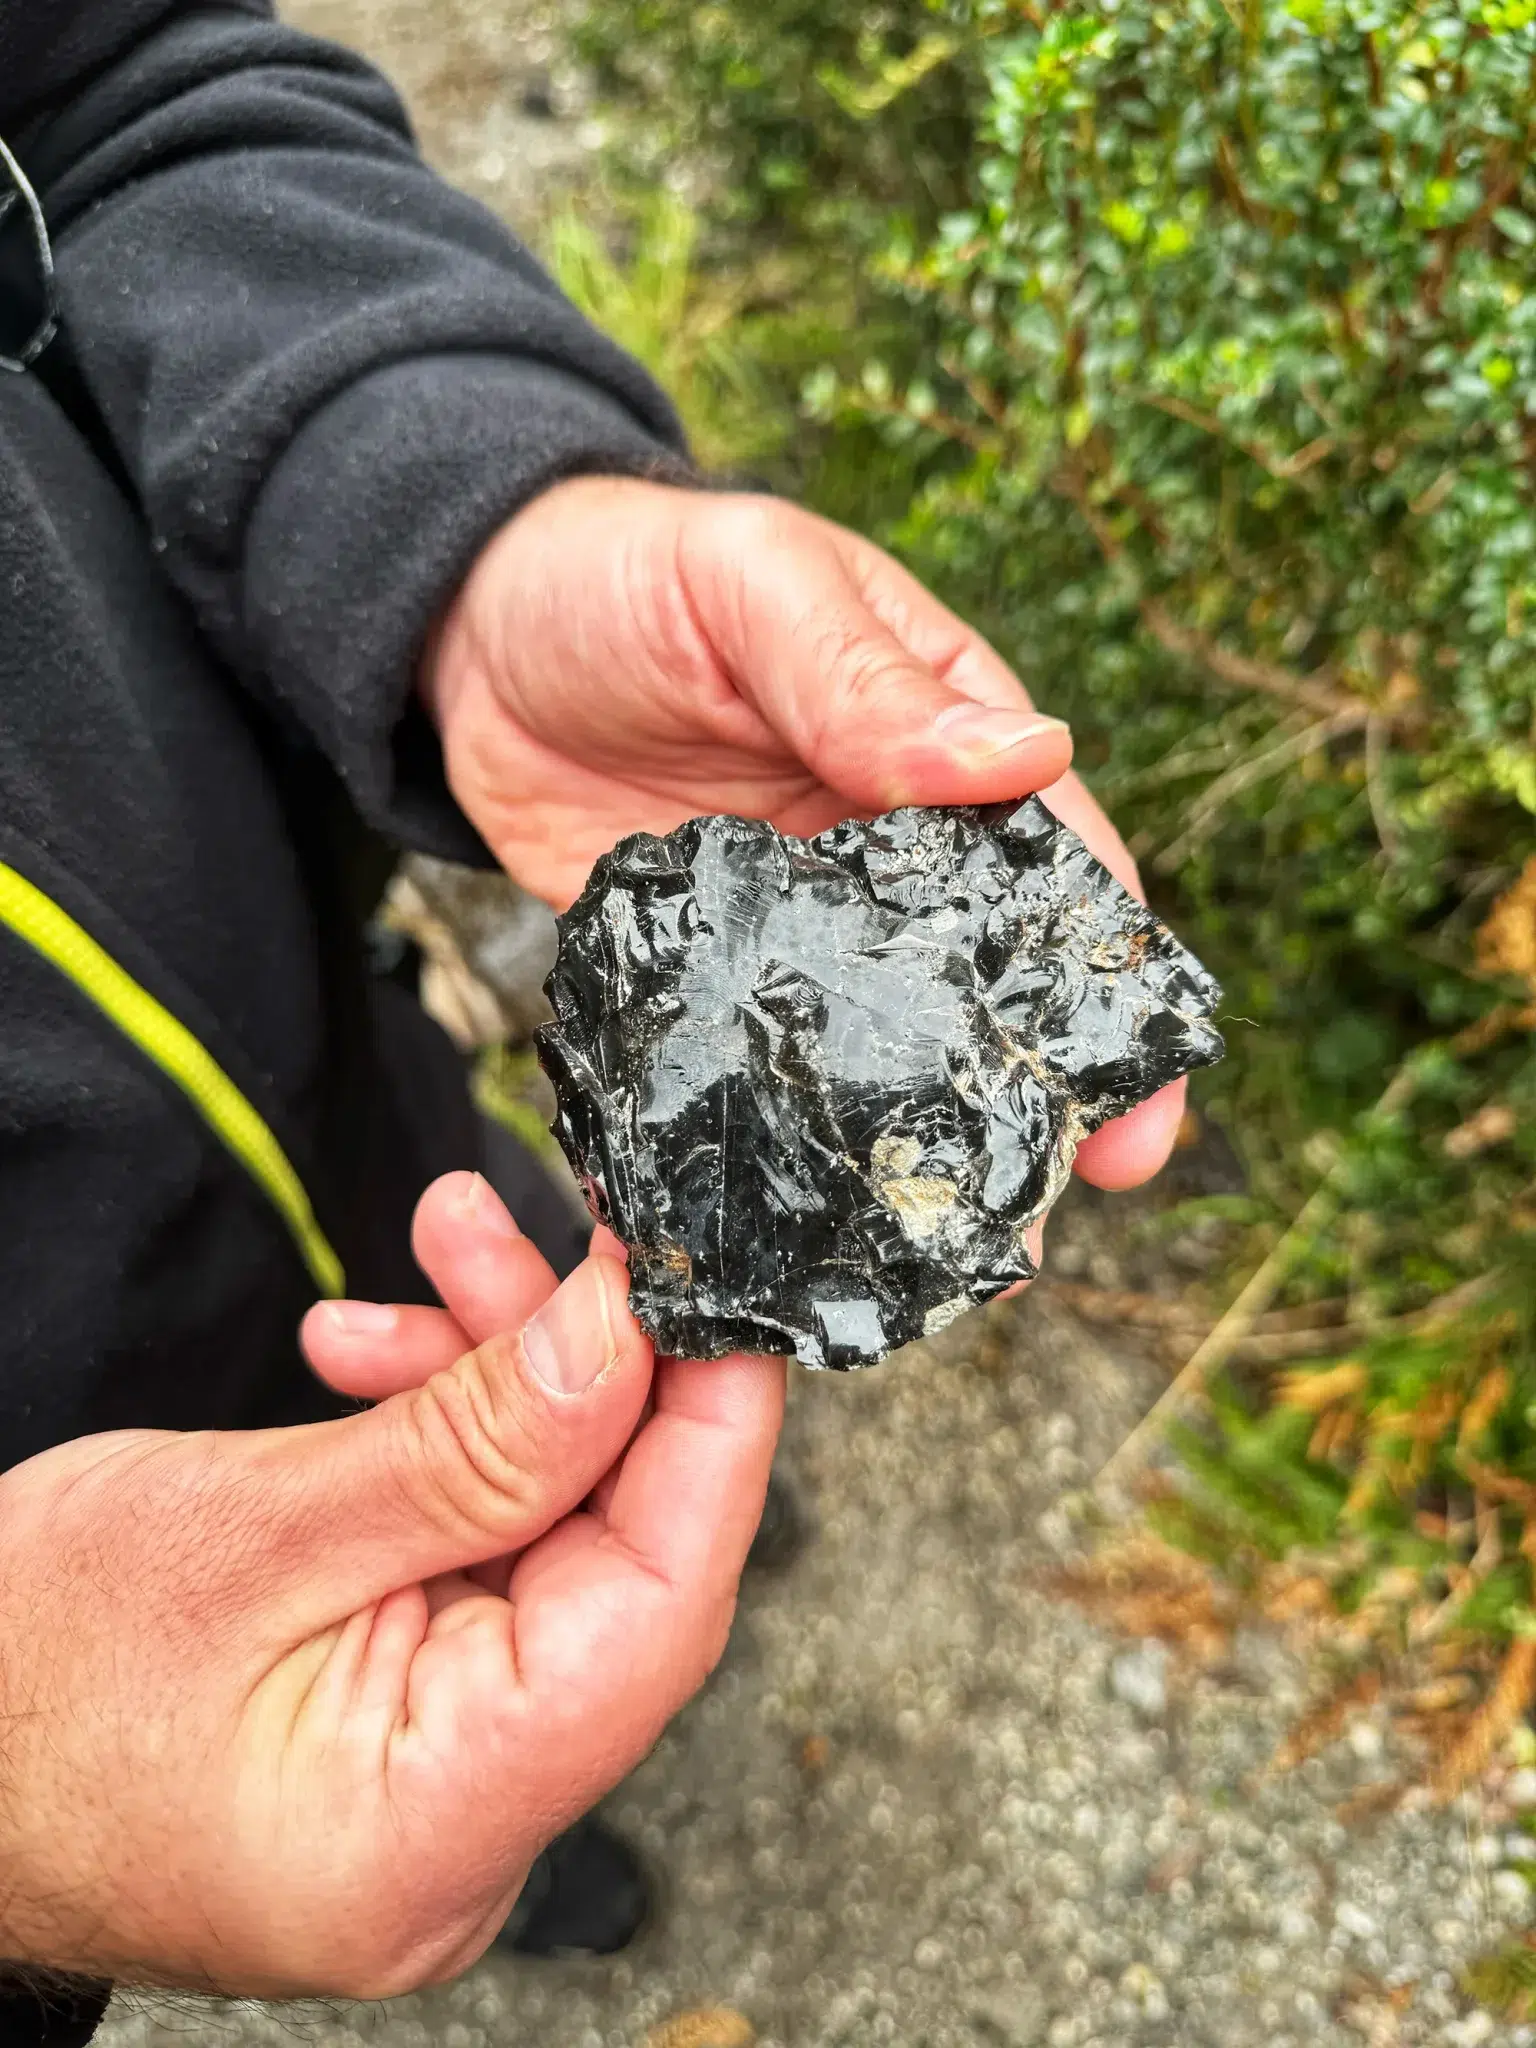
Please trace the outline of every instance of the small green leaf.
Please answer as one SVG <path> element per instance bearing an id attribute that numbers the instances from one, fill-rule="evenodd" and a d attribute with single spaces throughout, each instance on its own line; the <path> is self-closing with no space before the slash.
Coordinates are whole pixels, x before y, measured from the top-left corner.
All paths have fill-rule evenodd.
<path id="1" fill-rule="evenodd" d="M 1133 246 L 1139 244 L 1145 236 L 1147 223 L 1145 215 L 1134 205 L 1124 200 L 1114 200 L 1102 209 L 1101 217 L 1107 227 L 1122 241 Z"/>
<path id="2" fill-rule="evenodd" d="M 1505 206 L 1495 210 L 1492 216 L 1493 223 L 1507 238 L 1527 247 L 1536 241 L 1536 222 L 1527 214 L 1514 208 Z"/>

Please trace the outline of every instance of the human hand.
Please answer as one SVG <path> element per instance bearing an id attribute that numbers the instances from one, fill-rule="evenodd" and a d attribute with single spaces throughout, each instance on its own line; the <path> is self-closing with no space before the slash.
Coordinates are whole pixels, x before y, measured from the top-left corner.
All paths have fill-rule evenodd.
<path id="1" fill-rule="evenodd" d="M 782 1366 L 741 1356 L 700 1369 L 659 1361 L 627 1310 L 625 1273 L 609 1238 L 561 1287 L 482 1181 L 458 1174 L 430 1189 L 418 1209 L 416 1247 L 448 1310 L 326 1304 L 308 1318 L 307 1346 L 327 1377 L 382 1404 L 338 1422 L 253 1434 L 116 1432 L 50 1450 L 0 1478 L 0 1728 L 0 1956 L 84 1974 L 245 1994 L 388 1996 L 457 1974 L 499 1928 L 537 1851 L 638 1760 L 719 1656 L 765 1489 L 782 1408 Z"/>
<path id="2" fill-rule="evenodd" d="M 765 817 L 787 833 L 810 835 L 841 819 L 903 805 L 1001 802 L 1037 790 L 1123 883 L 1141 894 L 1134 864 L 1114 828 L 1069 769 L 1072 737 L 1064 723 L 1035 714 L 1017 678 L 987 644 L 874 544 L 798 508 L 769 498 L 695 491 L 628 479 L 585 477 L 561 482 L 536 498 L 487 545 L 435 636 L 423 669 L 422 692 L 442 735 L 449 781 L 462 807 L 512 876 L 558 908 L 575 899 L 597 856 L 636 829 L 665 833 L 690 816 L 714 811 Z M 1183 1108 L 1182 1081 L 1084 1141 L 1077 1170 L 1100 1187 L 1125 1187 L 1150 1177 L 1167 1158 Z"/>

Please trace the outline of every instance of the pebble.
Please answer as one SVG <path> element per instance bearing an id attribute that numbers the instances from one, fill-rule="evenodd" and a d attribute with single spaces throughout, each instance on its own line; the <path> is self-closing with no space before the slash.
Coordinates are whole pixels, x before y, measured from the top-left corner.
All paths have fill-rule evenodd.
<path id="1" fill-rule="evenodd" d="M 1335 1925 L 1352 1938 L 1363 1941 L 1374 1938 L 1378 1932 L 1378 1922 L 1362 1909 L 1348 1902 L 1339 1904 L 1335 1914 Z"/>
<path id="2" fill-rule="evenodd" d="M 1444 2032 L 1445 2048 L 1482 2048 L 1494 2039 L 1495 2023 L 1488 2013 L 1480 2011 L 1448 2025 Z"/>
<path id="3" fill-rule="evenodd" d="M 1167 1678 L 1169 1655 L 1166 1645 L 1155 1639 L 1147 1639 L 1116 1654 L 1111 1661 L 1109 1675 L 1110 1689 L 1115 1697 L 1146 1720 L 1160 1719 L 1167 1710 Z"/>

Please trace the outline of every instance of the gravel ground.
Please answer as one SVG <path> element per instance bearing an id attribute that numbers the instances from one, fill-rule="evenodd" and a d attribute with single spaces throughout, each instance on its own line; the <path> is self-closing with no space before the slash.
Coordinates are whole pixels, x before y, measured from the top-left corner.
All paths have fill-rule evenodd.
<path id="1" fill-rule="evenodd" d="M 1304 1676 L 1272 1638 L 1255 1633 L 1218 1668 L 1188 1673 L 1154 1645 L 1119 1641 L 1038 1589 L 1074 1534 L 1062 1505 L 1147 1403 L 1161 1373 L 1056 1306 L 1043 1288 L 1033 1300 L 965 1322 L 864 1377 L 796 1376 L 786 1466 L 820 1523 L 815 1539 L 783 1576 L 750 1581 L 724 1668 L 608 1808 L 663 1876 L 663 1911 L 630 1954 L 609 1964 L 529 1966 L 491 1959 L 453 1986 L 380 2009 L 117 2012 L 107 2048 L 168 2048 L 191 2037 L 241 2048 L 308 2038 L 330 2048 L 640 2048 L 659 2022 L 702 2006 L 732 2007 L 756 2027 L 760 2048 L 1069 2048 L 1283 2048 L 1536 2041 L 1536 2030 L 1496 2029 L 1457 1999 L 1456 1966 L 1526 1917 L 1524 1883 L 1498 1868 L 1503 1836 L 1467 1808 L 1346 1828 L 1335 1807 L 1395 1767 L 1382 1731 L 1368 1720 L 1324 1757 L 1275 1782 L 1262 1771 L 1304 1700 Z M 1081 1197 L 1055 1232 L 1066 1265 L 1106 1258 L 1105 1203 Z M 696 2048 L 735 2048 L 724 2031 L 695 2035 Z"/>
<path id="2" fill-rule="evenodd" d="M 643 2048 L 794 2048 L 1231 2048 L 1536 2042 L 1536 2029 L 1498 2027 L 1457 1996 L 1458 1966 L 1528 1919 L 1529 1893 L 1504 1862 L 1508 1813 L 1477 1796 L 1452 1809 L 1345 1827 L 1337 1806 L 1396 1769 L 1387 1736 L 1368 1719 L 1324 1756 L 1275 1781 L 1263 1769 L 1306 1697 L 1305 1676 L 1275 1640 L 1255 1633 L 1216 1668 L 1188 1672 L 1154 1645 L 1119 1641 L 1040 1589 L 1075 1537 L 1063 1505 L 1150 1402 L 1164 1374 L 1115 1333 L 1089 1328 L 1042 1290 L 852 1380 L 796 1375 L 784 1465 L 820 1526 L 787 1573 L 749 1581 L 723 1670 L 610 1804 L 610 1817 L 650 1855 L 664 1886 L 657 1921 L 627 1956 L 603 1965 L 485 1963 L 451 1987 L 382 2008 L 116 2004 L 103 2048 L 314 2041 L 326 2048 Z M 293 17 L 366 47 L 396 73 L 438 162 L 532 233 L 551 195 L 579 179 L 594 137 L 553 63 L 553 16 L 514 0 L 303 0 Z M 1101 1285 L 1175 1285 L 1173 1267 L 1133 1271 L 1112 1203 L 1078 1194 L 1052 1226 L 1054 1270 Z M 1187 1269 L 1209 1257 L 1197 1237 L 1172 1248 Z M 730 2010 L 689 2026 L 664 2023 L 704 2007 Z"/>

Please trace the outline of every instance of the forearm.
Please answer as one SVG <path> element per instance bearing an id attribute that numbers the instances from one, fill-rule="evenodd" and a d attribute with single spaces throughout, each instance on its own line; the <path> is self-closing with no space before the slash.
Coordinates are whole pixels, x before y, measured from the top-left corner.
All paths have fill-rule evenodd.
<path id="1" fill-rule="evenodd" d="M 51 1747 L 44 1662 L 48 1653 L 16 1595 L 22 1572 L 11 1508 L 14 1483 L 0 1478 L 0 1612 L 0 2041 L 8 2048 L 79 2048 L 91 2038 L 106 2008 L 111 1987 L 90 1955 L 85 1925 L 77 1910 L 82 1895 L 70 1869 L 71 1854 L 88 1854 L 89 1829 L 76 1801 L 49 1812 L 48 1773 L 38 1762 L 37 1749 Z"/>

